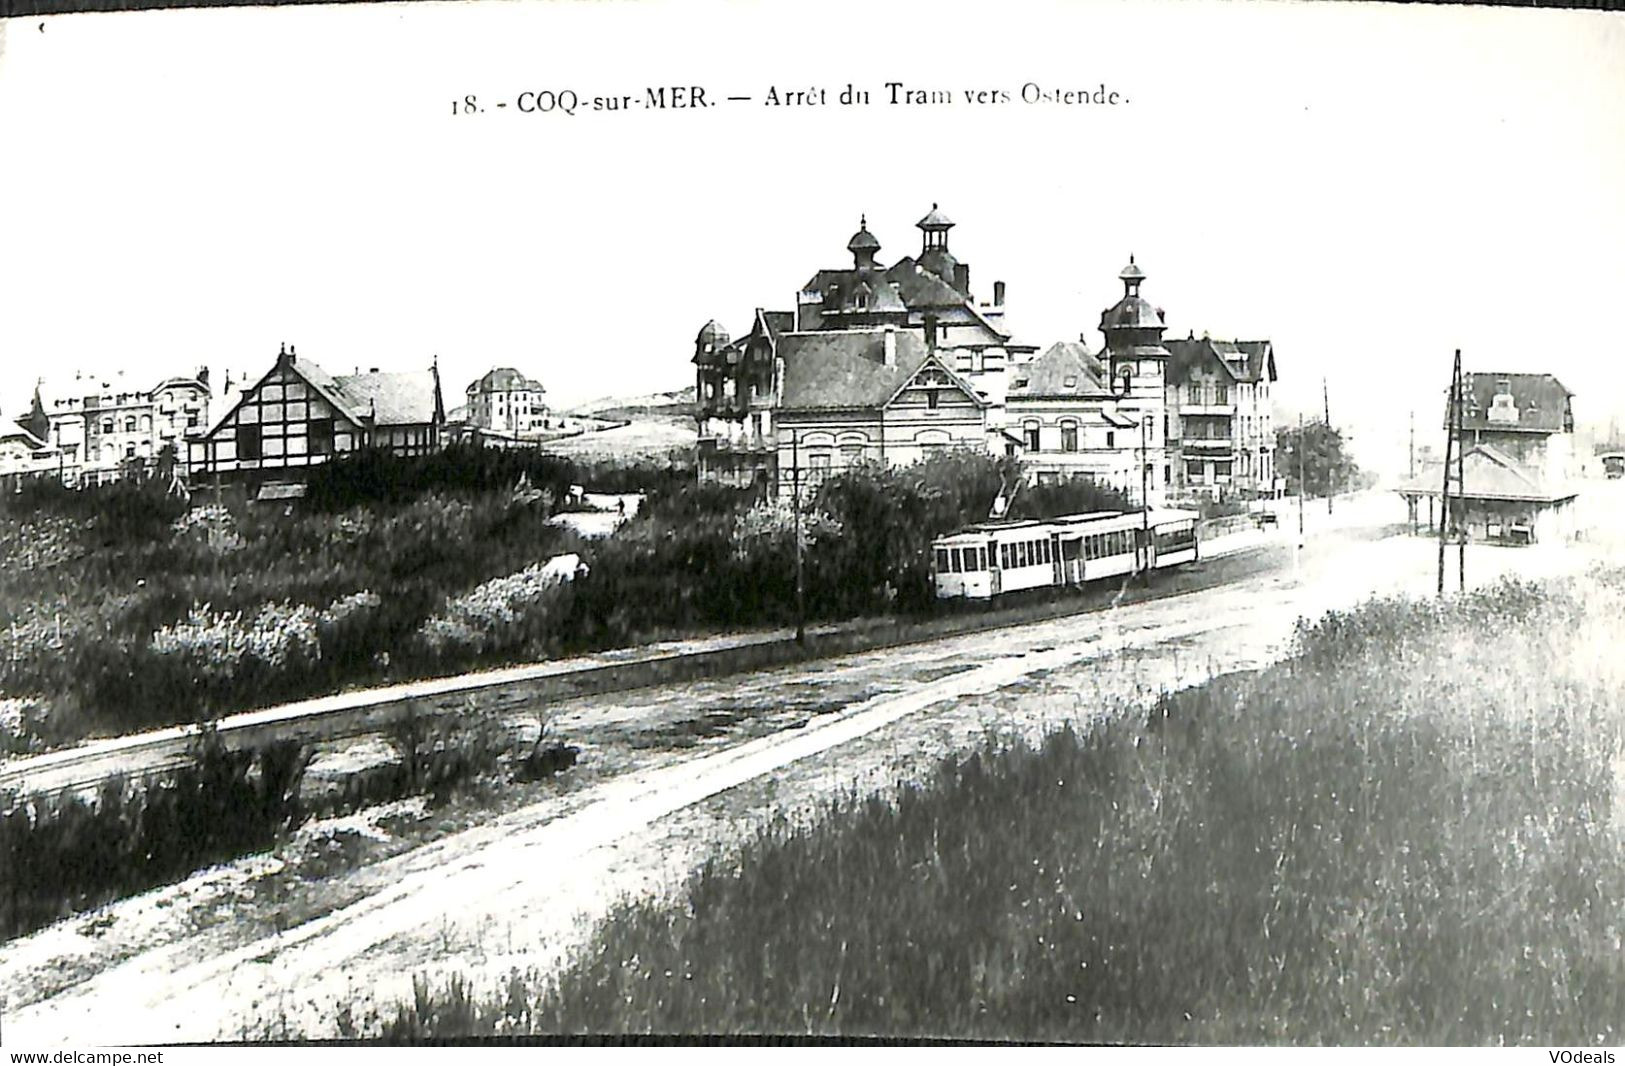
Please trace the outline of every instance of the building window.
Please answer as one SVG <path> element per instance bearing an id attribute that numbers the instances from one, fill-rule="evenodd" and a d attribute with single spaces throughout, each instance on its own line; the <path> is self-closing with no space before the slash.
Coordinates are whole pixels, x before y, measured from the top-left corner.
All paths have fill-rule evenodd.
<path id="1" fill-rule="evenodd" d="M 125 432 L 129 433 L 133 433 L 137 431 L 137 420 L 133 417 L 127 417 L 125 421 Z"/>
<path id="2" fill-rule="evenodd" d="M 927 406 L 931 409 L 937 409 L 939 405 L 939 390 L 932 389 L 927 391 Z"/>
<path id="3" fill-rule="evenodd" d="M 1062 424 L 1061 431 L 1061 440 L 1062 450 L 1066 452 L 1074 452 L 1078 450 L 1078 428 L 1076 423 L 1067 422 Z"/>
<path id="4" fill-rule="evenodd" d="M 261 428 L 257 425 L 239 425 L 236 430 L 236 449 L 238 459 L 258 460 L 261 456 Z"/>
<path id="5" fill-rule="evenodd" d="M 1115 442 L 1115 430 L 1106 430 L 1106 446 L 1108 449 L 1116 447 Z"/>
<path id="6" fill-rule="evenodd" d="M 321 419 L 308 422 L 308 452 L 313 455 L 331 455 L 334 450 L 334 424 L 332 419 Z"/>
<path id="7" fill-rule="evenodd" d="M 1187 402 L 1194 404 L 1199 404 L 1201 400 L 1201 390 L 1199 385 L 1195 383 L 1191 383 L 1187 385 Z"/>
<path id="8" fill-rule="evenodd" d="M 113 418 L 104 418 L 101 424 L 101 432 L 105 434 L 109 434 L 113 433 L 115 424 Z"/>
<path id="9" fill-rule="evenodd" d="M 1229 403 L 1228 392 L 1228 387 L 1223 385 L 1217 385 L 1214 390 L 1216 405 L 1225 405 Z"/>
<path id="10" fill-rule="evenodd" d="M 1038 422 L 1029 422 L 1024 425 L 1023 432 L 1026 450 L 1034 452 L 1040 450 L 1040 430 Z"/>

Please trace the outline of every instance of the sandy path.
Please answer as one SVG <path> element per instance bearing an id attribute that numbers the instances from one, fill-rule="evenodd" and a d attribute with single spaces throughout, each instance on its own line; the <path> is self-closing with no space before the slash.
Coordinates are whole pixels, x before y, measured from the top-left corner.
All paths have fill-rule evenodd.
<path id="1" fill-rule="evenodd" d="M 995 730 L 1041 732 L 1062 720 L 1084 718 L 1238 667 L 1258 665 L 1280 655 L 1298 617 L 1356 603 L 1372 592 L 1430 592 L 1435 549 L 1425 541 L 1387 540 L 1306 561 L 1300 570 L 1091 615 L 943 641 L 906 650 L 908 663 L 970 668 L 896 691 L 855 696 L 841 711 L 812 718 L 805 726 L 744 741 L 732 739 L 597 784 L 556 813 L 522 812 L 393 860 L 394 880 L 369 873 L 379 888 L 345 907 L 280 934 L 235 945 L 200 937 L 142 952 L 49 999 L 7 1009 L 6 1037 L 27 1046 L 84 1042 L 157 1043 L 235 1038 L 284 1026 L 296 1034 L 327 1035 L 337 1003 L 386 1005 L 409 994 L 412 974 L 458 968 L 491 985 L 510 967 L 552 966 L 621 895 L 668 888 L 698 859 L 776 810 L 801 809 L 839 791 L 887 783 Z M 1584 554 L 1475 551 L 1470 575 L 1476 585 L 1512 568 L 1562 573 L 1590 563 Z M 776 681 L 833 679 L 854 671 L 871 678 L 900 669 L 898 650 L 774 672 Z M 26 942 L 0 950 L 0 965 L 26 956 Z"/>

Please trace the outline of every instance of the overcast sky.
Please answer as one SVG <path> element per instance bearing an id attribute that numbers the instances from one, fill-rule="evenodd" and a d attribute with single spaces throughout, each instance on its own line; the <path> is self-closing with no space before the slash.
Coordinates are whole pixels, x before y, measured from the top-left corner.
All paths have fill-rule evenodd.
<path id="1" fill-rule="evenodd" d="M 437 354 L 450 394 L 495 364 L 541 377 L 558 405 L 690 384 L 693 335 L 712 316 L 741 331 L 755 306 L 786 309 L 813 270 L 850 264 L 844 245 L 865 212 L 887 263 L 920 249 L 914 222 L 936 202 L 958 223 L 950 242 L 982 298 L 1002 279 L 1018 338 L 1040 345 L 1094 331 L 1130 252 L 1149 275 L 1143 293 L 1166 309 L 1169 332 L 1275 340 L 1284 404 L 1319 409 L 1322 375 L 1330 381 L 1334 420 L 1394 442 L 1413 407 L 1434 424 L 1454 347 L 1474 370 L 1552 371 L 1575 391 L 1582 420 L 1619 408 L 1625 384 L 1625 15 L 1593 12 L 1285 2 L 994 3 L 961 6 L 818 3 L 472 3 L 80 15 L 0 23 L 0 132 L 6 217 L 0 241 L 0 411 L 17 415 L 37 374 L 122 368 L 139 382 L 207 364 L 262 372 L 284 340 L 332 371 L 422 368 Z M 520 92 L 569 88 L 587 98 L 674 83 L 756 99 L 697 111 L 521 114 Z M 926 89 L 1002 89 L 1019 98 L 998 106 L 886 106 L 885 81 Z M 1054 88 L 1107 86 L 1129 99 L 1117 108 L 1020 103 L 1027 81 Z M 830 89 L 828 107 L 770 109 L 761 99 L 770 87 Z M 833 103 L 849 81 L 874 94 L 866 109 Z M 486 113 L 453 116 L 452 101 L 476 93 Z"/>

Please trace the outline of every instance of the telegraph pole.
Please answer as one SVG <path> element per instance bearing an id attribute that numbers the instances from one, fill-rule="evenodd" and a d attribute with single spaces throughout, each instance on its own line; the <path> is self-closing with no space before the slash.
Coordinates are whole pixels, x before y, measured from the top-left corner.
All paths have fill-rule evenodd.
<path id="1" fill-rule="evenodd" d="M 1457 489 L 1461 512 L 1461 520 L 1459 524 L 1458 559 L 1458 591 L 1465 592 L 1465 552 L 1468 526 L 1467 499 L 1465 491 L 1464 464 L 1465 443 L 1463 417 L 1465 404 L 1464 385 L 1460 360 L 1460 349 L 1456 351 L 1454 372 L 1456 401 L 1454 412 L 1455 433 L 1457 441 L 1456 453 L 1457 465 Z"/>
<path id="2" fill-rule="evenodd" d="M 1329 393 L 1327 378 L 1323 375 L 1323 420 L 1325 424 L 1328 443 L 1330 447 L 1331 435 L 1331 426 L 1329 414 Z M 1329 517 L 1333 512 L 1333 501 L 1336 489 L 1336 475 L 1334 469 L 1328 468 L 1328 484 L 1327 509 Z"/>
<path id="3" fill-rule="evenodd" d="M 792 455 L 793 501 L 794 520 L 793 525 L 795 545 L 795 600 L 796 622 L 795 640 L 798 645 L 805 645 L 804 565 L 803 558 L 798 435 L 796 429 L 791 429 Z"/>
<path id="4" fill-rule="evenodd" d="M 1447 413 L 1447 436 L 1441 483 L 1441 510 L 1439 522 L 1439 546 L 1437 580 L 1437 593 L 1441 598 L 1444 594 L 1449 498 L 1450 465 L 1458 421 L 1460 373 L 1460 349 L 1455 354 Z"/>
<path id="5" fill-rule="evenodd" d="M 1145 414 L 1140 421 L 1141 448 L 1140 453 L 1140 462 L 1142 479 L 1142 574 L 1145 581 L 1149 584 L 1149 573 L 1151 562 L 1151 548 L 1149 528 L 1149 506 L 1148 485 L 1149 465 L 1147 461 L 1147 433 L 1153 416 Z"/>
<path id="6" fill-rule="evenodd" d="M 1305 476 L 1304 441 L 1304 425 L 1302 412 L 1300 411 L 1298 421 L 1298 427 L 1299 433 L 1296 446 L 1298 463 L 1299 490 L 1298 499 L 1298 548 L 1300 552 L 1303 547 L 1304 541 L 1304 503 L 1306 488 Z"/>

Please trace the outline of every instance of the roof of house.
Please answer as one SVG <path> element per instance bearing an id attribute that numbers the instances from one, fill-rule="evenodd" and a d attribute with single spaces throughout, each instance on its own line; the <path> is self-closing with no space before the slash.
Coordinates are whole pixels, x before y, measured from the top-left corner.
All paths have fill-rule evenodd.
<path id="1" fill-rule="evenodd" d="M 52 446 L 38 437 L 30 430 L 17 422 L 9 420 L 0 420 L 0 440 L 19 439 L 34 452 L 51 450 Z"/>
<path id="2" fill-rule="evenodd" d="M 545 387 L 538 381 L 527 377 L 514 368 L 494 368 L 469 385 L 467 392 L 522 391 L 545 392 Z"/>
<path id="3" fill-rule="evenodd" d="M 930 358 L 921 337 L 911 331 L 875 329 L 787 333 L 780 338 L 779 352 L 784 361 L 782 409 L 791 410 L 860 409 L 882 407 Z M 887 332 L 895 339 L 894 360 L 888 365 L 884 356 Z"/>
<path id="4" fill-rule="evenodd" d="M 1462 458 L 1463 477 L 1465 492 L 1461 491 L 1452 462 L 1449 477 L 1449 490 L 1452 496 L 1459 494 L 1471 499 L 1541 502 L 1553 502 L 1577 496 L 1577 489 L 1564 484 L 1549 482 L 1534 468 L 1518 462 L 1494 445 L 1480 444 L 1468 450 Z M 1440 496 L 1444 472 L 1442 463 L 1434 463 L 1417 476 L 1401 485 L 1397 492 L 1407 496 Z"/>
<path id="5" fill-rule="evenodd" d="M 436 371 L 372 372 L 335 377 L 314 362 L 301 357 L 288 363 L 289 367 L 348 419 L 358 425 L 368 421 L 377 426 L 424 424 L 443 419 Z M 235 412 L 243 400 L 263 383 L 263 379 L 244 390 L 223 408 L 205 435 L 212 436 Z"/>
<path id="6" fill-rule="evenodd" d="M 335 379 L 356 412 L 373 416 L 374 424 L 380 426 L 431 423 L 437 419 L 435 380 L 433 371 L 410 371 L 406 372 L 376 372 L 345 376 Z"/>
<path id="7" fill-rule="evenodd" d="M 1102 313 L 1100 327 L 1102 331 L 1119 328 L 1160 328 L 1164 326 L 1164 312 L 1142 297 L 1135 295 L 1127 295 Z"/>
<path id="8" fill-rule="evenodd" d="M 1462 419 L 1464 429 L 1542 433 L 1561 432 L 1572 429 L 1570 402 L 1572 394 L 1551 374 L 1474 372 L 1464 375 L 1464 386 L 1467 400 Z M 1510 405 L 1495 406 L 1495 397 L 1504 391 L 1513 399 Z M 1448 390 L 1446 390 L 1446 420 L 1448 424 Z"/>
<path id="9" fill-rule="evenodd" d="M 1271 341 L 1230 341 L 1192 337 L 1164 340 L 1164 346 L 1172 357 L 1169 364 L 1168 379 L 1172 384 L 1184 383 L 1197 368 L 1205 366 L 1220 369 L 1236 382 L 1255 383 L 1266 380 L 1273 381 L 1277 379 Z"/>
<path id="10" fill-rule="evenodd" d="M 897 291 L 902 300 L 909 308 L 922 307 L 944 307 L 968 304 L 967 297 L 961 293 L 948 281 L 910 257 L 903 257 L 885 271 L 886 278 L 897 286 Z"/>
<path id="11" fill-rule="evenodd" d="M 1010 398 L 1065 397 L 1092 395 L 1108 391 L 1103 378 L 1103 367 L 1098 358 L 1082 342 L 1064 341 L 1052 345 L 1038 357 L 1009 371 L 1011 383 L 1006 396 Z"/>

